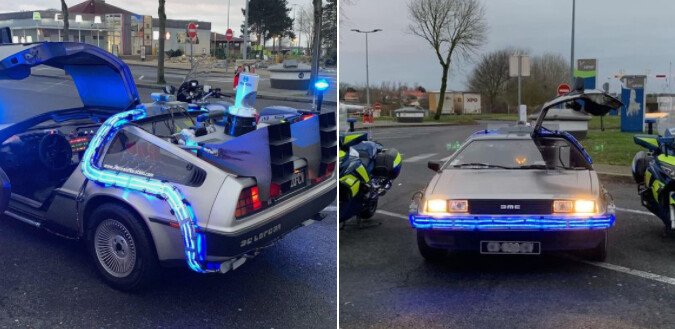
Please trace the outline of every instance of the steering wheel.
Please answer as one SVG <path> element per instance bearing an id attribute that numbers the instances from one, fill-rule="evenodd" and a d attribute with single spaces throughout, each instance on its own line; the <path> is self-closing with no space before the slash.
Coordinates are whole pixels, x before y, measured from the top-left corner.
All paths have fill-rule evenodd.
<path id="1" fill-rule="evenodd" d="M 67 139 L 63 136 L 59 134 L 47 134 L 40 139 L 39 148 L 39 159 L 42 164 L 50 170 L 57 171 L 67 168 L 72 163 L 72 149 Z"/>

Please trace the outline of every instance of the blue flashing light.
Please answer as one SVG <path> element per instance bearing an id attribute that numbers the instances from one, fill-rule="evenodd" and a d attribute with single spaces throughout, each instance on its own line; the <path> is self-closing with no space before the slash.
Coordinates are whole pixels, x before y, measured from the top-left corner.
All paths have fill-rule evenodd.
<path id="1" fill-rule="evenodd" d="M 316 81 L 314 85 L 317 90 L 322 91 L 323 91 L 329 88 L 329 84 L 326 79 L 319 79 L 321 80 Z"/>
<path id="2" fill-rule="evenodd" d="M 595 216 L 569 216 L 562 215 L 530 216 L 500 216 L 478 215 L 462 215 L 432 216 L 417 214 L 410 214 L 409 219 L 412 226 L 416 228 L 425 229 L 456 230 L 481 231 L 496 230 L 526 230 L 559 231 L 586 229 L 603 229 L 611 227 L 615 220 L 615 214 L 607 214 Z"/>
<path id="3" fill-rule="evenodd" d="M 218 264 L 210 264 L 206 263 L 204 239 L 203 234 L 197 231 L 196 218 L 191 206 L 185 199 L 178 188 L 166 182 L 155 179 L 124 173 L 101 169 L 97 165 L 107 142 L 112 139 L 116 132 L 130 122 L 146 117 L 146 111 L 141 108 L 116 114 L 106 120 L 93 138 L 83 157 L 81 170 L 88 179 L 108 186 L 112 186 L 153 195 L 160 197 L 168 203 L 179 224 L 183 238 L 188 266 L 193 270 L 200 273 L 218 271 Z"/>

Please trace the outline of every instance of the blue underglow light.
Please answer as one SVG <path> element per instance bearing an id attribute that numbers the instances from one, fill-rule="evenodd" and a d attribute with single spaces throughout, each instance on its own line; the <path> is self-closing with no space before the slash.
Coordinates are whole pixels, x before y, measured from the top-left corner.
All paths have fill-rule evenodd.
<path id="1" fill-rule="evenodd" d="M 329 84 L 326 79 L 321 79 L 317 81 L 316 81 L 314 86 L 317 90 L 322 91 L 326 90 L 329 86 Z"/>
<path id="2" fill-rule="evenodd" d="M 615 214 L 607 214 L 591 216 L 557 215 L 547 215 L 543 216 L 529 215 L 510 215 L 506 216 L 474 215 L 459 215 L 433 216 L 418 214 L 410 214 L 409 219 L 412 226 L 416 228 L 425 229 L 482 231 L 489 230 L 540 230 L 545 231 L 558 230 L 603 229 L 608 228 L 612 226 L 615 220 Z"/>
<path id="3" fill-rule="evenodd" d="M 142 108 L 115 114 L 105 121 L 92 140 L 83 157 L 82 166 L 82 173 L 89 179 L 102 184 L 140 192 L 157 196 L 165 200 L 169 205 L 178 221 L 183 238 L 188 266 L 193 270 L 200 273 L 210 272 L 219 270 L 217 265 L 207 264 L 205 257 L 204 239 L 203 234 L 197 231 L 196 217 L 190 205 L 185 199 L 177 187 L 159 180 L 100 168 L 97 165 L 107 142 L 112 139 L 116 132 L 130 122 L 146 117 L 146 113 Z"/>

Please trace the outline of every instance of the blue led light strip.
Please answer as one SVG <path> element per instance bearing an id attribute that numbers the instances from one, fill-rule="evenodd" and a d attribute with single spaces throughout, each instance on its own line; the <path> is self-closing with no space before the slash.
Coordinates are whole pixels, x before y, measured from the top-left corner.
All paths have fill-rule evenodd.
<path id="1" fill-rule="evenodd" d="M 179 224 L 183 237 L 187 262 L 191 269 L 201 273 L 217 271 L 218 264 L 209 267 L 204 256 L 205 251 L 203 247 L 204 239 L 202 233 L 197 232 L 196 218 L 190 205 L 175 186 L 159 180 L 99 168 L 97 164 L 107 142 L 111 140 L 116 132 L 129 122 L 147 117 L 144 109 L 136 109 L 114 115 L 105 121 L 93 138 L 83 157 L 82 166 L 82 173 L 90 180 L 103 184 L 154 195 L 164 199 L 169 205 Z"/>
<path id="2" fill-rule="evenodd" d="M 616 217 L 612 214 L 605 215 L 584 217 L 562 216 L 558 215 L 548 216 L 498 216 L 476 215 L 459 215 L 436 217 L 417 214 L 410 214 L 409 219 L 412 226 L 416 228 L 425 229 L 468 230 L 566 230 L 593 229 L 602 229 L 612 227 Z"/>

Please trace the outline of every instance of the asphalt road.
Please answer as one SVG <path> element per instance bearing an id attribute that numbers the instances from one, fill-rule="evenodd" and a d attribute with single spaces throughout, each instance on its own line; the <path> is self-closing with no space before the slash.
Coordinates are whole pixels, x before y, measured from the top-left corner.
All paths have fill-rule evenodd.
<path id="1" fill-rule="evenodd" d="M 107 287 L 97 276 L 96 270 L 82 243 L 59 238 L 5 216 L 0 216 L 0 328 L 326 328 L 335 327 L 337 315 L 337 266 L 336 209 L 334 205 L 325 210 L 328 215 L 323 221 L 294 231 L 273 247 L 268 249 L 236 270 L 224 275 L 204 275 L 191 272 L 187 268 L 167 269 L 152 290 L 136 294 L 123 293 Z M 19 81 L 0 81 L 0 124 L 14 122 L 48 110 L 81 105 L 71 81 L 40 77 Z M 258 100 L 259 107 L 275 104 L 308 108 L 312 104 Z M 148 102 L 151 89 L 138 88 L 144 102 Z"/>
<path id="2" fill-rule="evenodd" d="M 397 148 L 403 155 L 404 162 L 401 176 L 396 180 L 392 189 L 380 202 L 379 212 L 370 223 L 366 222 L 360 226 L 352 220 L 340 230 L 340 328 L 675 328 L 675 239 L 663 237 L 663 223 L 640 206 L 635 185 L 608 181 L 605 185 L 614 198 L 618 208 L 616 225 L 610 231 L 609 254 L 605 263 L 587 263 L 566 254 L 554 254 L 539 256 L 512 256 L 489 257 L 474 255 L 452 255 L 441 265 L 427 264 L 418 253 L 415 234 L 407 219 L 408 206 L 414 192 L 422 189 L 434 174 L 425 167 L 428 160 L 445 158 L 451 154 L 446 145 L 463 141 L 473 132 L 486 126 L 459 126 L 451 127 L 372 129 L 375 138 L 387 147 Z"/>

